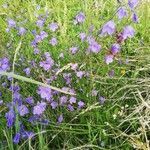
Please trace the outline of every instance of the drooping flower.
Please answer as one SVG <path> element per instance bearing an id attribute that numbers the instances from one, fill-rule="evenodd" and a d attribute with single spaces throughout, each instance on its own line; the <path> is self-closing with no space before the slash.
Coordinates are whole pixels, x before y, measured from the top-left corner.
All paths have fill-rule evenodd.
<path id="1" fill-rule="evenodd" d="M 78 47 L 71 47 L 70 50 L 72 54 L 74 54 L 78 51 Z"/>
<path id="2" fill-rule="evenodd" d="M 40 63 L 40 67 L 41 67 L 46 71 L 50 70 L 51 69 L 53 65 L 53 61 L 43 61 L 41 62 Z"/>
<path id="3" fill-rule="evenodd" d="M 96 41 L 92 43 L 91 43 L 88 48 L 88 51 L 91 52 L 96 53 L 97 54 L 101 49 L 101 45 L 99 45 Z"/>
<path id="4" fill-rule="evenodd" d="M 15 84 L 10 86 L 9 90 L 15 93 L 15 92 L 19 92 L 20 91 L 20 87 L 16 82 Z"/>
<path id="5" fill-rule="evenodd" d="M 77 14 L 75 18 L 75 23 L 74 21 L 75 24 L 79 23 L 79 24 L 84 22 L 85 20 L 85 14 L 82 12 L 81 12 Z"/>
<path id="6" fill-rule="evenodd" d="M 40 117 L 41 116 L 35 115 L 31 115 L 33 116 L 30 116 L 28 120 L 29 122 L 34 124 L 35 122 L 39 121 Z"/>
<path id="7" fill-rule="evenodd" d="M 42 39 L 40 35 L 36 35 L 34 41 L 36 43 L 38 43 L 42 41 Z"/>
<path id="8" fill-rule="evenodd" d="M 68 98 L 65 96 L 61 96 L 60 99 L 60 105 L 63 105 L 67 103 Z"/>
<path id="9" fill-rule="evenodd" d="M 11 77 L 6 78 L 10 81 L 12 81 L 13 78 Z"/>
<path id="10" fill-rule="evenodd" d="M 56 22 L 52 22 L 54 23 L 49 24 L 49 27 L 52 32 L 55 32 L 58 28 L 58 24 Z"/>
<path id="11" fill-rule="evenodd" d="M 15 121 L 15 113 L 13 109 L 14 108 L 10 108 L 10 109 L 6 114 L 5 116 L 7 121 L 7 127 L 10 127 L 8 128 L 12 127 Z"/>
<path id="12" fill-rule="evenodd" d="M 9 19 L 7 20 L 8 22 L 8 26 L 9 28 L 13 28 L 16 27 L 16 23 L 13 19 Z"/>
<path id="13" fill-rule="evenodd" d="M 34 106 L 33 111 L 34 116 L 35 115 L 39 115 L 43 114 L 44 110 L 45 112 L 46 107 L 46 103 L 44 102 L 38 102 L 36 106 Z"/>
<path id="14" fill-rule="evenodd" d="M 0 71 L 6 71 L 10 69 L 10 66 L 9 59 L 5 57 L 3 58 L 1 58 L 0 61 Z"/>
<path id="15" fill-rule="evenodd" d="M 126 26 L 123 31 L 123 35 L 122 35 L 124 40 L 128 38 L 130 38 L 134 37 L 135 31 L 132 26 L 128 25 L 130 26 Z"/>
<path id="16" fill-rule="evenodd" d="M 40 63 L 40 67 L 41 67 L 46 71 L 50 70 L 54 64 L 54 60 L 51 58 L 50 54 L 46 53 L 45 54 L 46 60 L 45 61 L 41 61 Z"/>
<path id="17" fill-rule="evenodd" d="M 13 142 L 16 144 L 18 144 L 20 140 L 21 136 L 21 135 L 18 131 L 18 134 L 17 132 L 13 139 Z"/>
<path id="18" fill-rule="evenodd" d="M 86 39 L 86 33 L 80 33 L 79 36 L 82 42 L 83 41 Z"/>
<path id="19" fill-rule="evenodd" d="M 101 96 L 100 95 L 99 100 L 100 104 L 104 104 L 105 100 L 106 100 L 105 97 Z"/>
<path id="20" fill-rule="evenodd" d="M 139 22 L 138 17 L 135 12 L 134 14 L 133 12 L 132 16 L 132 20 L 134 23 L 138 23 Z"/>
<path id="21" fill-rule="evenodd" d="M 58 123 L 62 123 L 63 119 L 63 115 L 61 114 L 58 118 Z"/>
<path id="22" fill-rule="evenodd" d="M 52 101 L 50 105 L 51 105 L 52 109 L 56 109 L 58 105 L 58 103 L 54 101 Z"/>
<path id="23" fill-rule="evenodd" d="M 52 46 L 56 46 L 58 42 L 56 38 L 54 37 L 52 38 L 51 39 L 49 42 Z"/>
<path id="24" fill-rule="evenodd" d="M 116 43 L 111 46 L 111 51 L 113 55 L 116 55 L 120 50 L 121 49 L 119 44 Z"/>
<path id="25" fill-rule="evenodd" d="M 135 8 L 138 4 L 140 2 L 137 0 L 128 0 L 128 4 L 131 9 Z"/>
<path id="26" fill-rule="evenodd" d="M 120 7 L 118 10 L 117 15 L 119 19 L 121 19 L 127 16 L 127 12 L 125 8 L 124 7 Z"/>
<path id="27" fill-rule="evenodd" d="M 22 98 L 20 93 L 18 92 L 14 92 L 13 95 L 13 100 L 14 104 L 19 105 L 19 106 L 22 105 Z"/>
<path id="28" fill-rule="evenodd" d="M 76 103 L 76 98 L 72 96 L 72 98 L 71 96 L 69 100 L 70 104 L 72 104 Z"/>
<path id="29" fill-rule="evenodd" d="M 64 80 L 65 78 L 66 84 L 71 84 L 71 74 L 69 73 L 64 73 L 63 76 Z"/>
<path id="30" fill-rule="evenodd" d="M 32 70 L 28 67 L 29 68 L 26 68 L 23 70 L 27 76 L 29 76 L 31 71 Z"/>
<path id="31" fill-rule="evenodd" d="M 31 105 L 35 104 L 34 103 L 34 101 L 33 97 L 28 97 L 25 99 L 26 103 L 27 103 Z"/>
<path id="32" fill-rule="evenodd" d="M 49 88 L 41 86 L 40 85 L 37 92 L 41 97 L 43 99 L 47 99 L 45 100 L 50 101 L 52 98 L 52 90 Z"/>
<path id="33" fill-rule="evenodd" d="M 31 131 L 28 131 L 24 130 L 21 135 L 22 135 L 22 138 L 27 139 L 32 139 L 33 138 L 35 134 Z"/>
<path id="34" fill-rule="evenodd" d="M 84 107 L 85 105 L 86 104 L 82 101 L 79 101 L 78 104 L 78 108 L 80 109 Z"/>
<path id="35" fill-rule="evenodd" d="M 28 108 L 24 105 L 20 105 L 19 107 L 18 105 L 18 112 L 20 116 L 24 116 L 29 113 L 29 112 Z"/>
<path id="36" fill-rule="evenodd" d="M 44 25 L 45 21 L 41 19 L 39 19 L 38 21 L 37 19 L 36 25 L 40 28 L 42 28 Z"/>
<path id="37" fill-rule="evenodd" d="M 101 34 L 102 35 L 108 35 L 106 34 L 111 35 L 115 32 L 116 28 L 115 30 L 116 26 L 113 20 L 111 20 L 105 24 L 102 29 Z"/>
<path id="38" fill-rule="evenodd" d="M 50 59 L 51 56 L 49 52 L 45 52 L 44 55 L 46 59 Z"/>
<path id="39" fill-rule="evenodd" d="M 115 56 L 111 55 L 106 55 L 105 57 L 105 61 L 107 65 L 113 62 L 113 57 Z"/>
<path id="40" fill-rule="evenodd" d="M 81 79 L 84 75 L 86 73 L 83 71 L 79 71 L 77 72 L 76 73 L 77 77 Z"/>
<path id="41" fill-rule="evenodd" d="M 48 36 L 47 32 L 43 31 L 41 31 L 40 34 L 40 36 L 42 40 L 47 37 L 48 37 Z"/>
<path id="42" fill-rule="evenodd" d="M 76 71 L 76 70 L 78 66 L 78 64 L 76 63 L 72 64 L 74 63 L 71 64 L 71 69 L 75 71 Z"/>
<path id="43" fill-rule="evenodd" d="M 25 34 L 26 33 L 26 29 L 23 27 L 19 27 L 19 35 L 21 35 L 21 36 Z"/>
<path id="44" fill-rule="evenodd" d="M 96 42 L 94 38 L 90 35 L 91 36 L 87 36 L 87 41 L 89 45 L 92 45 L 92 43 Z"/>
<path id="45" fill-rule="evenodd" d="M 31 60 L 30 63 L 32 66 L 33 67 L 35 68 L 37 64 L 36 64 L 35 60 Z"/>
<path id="46" fill-rule="evenodd" d="M 68 104 L 67 107 L 69 111 L 74 111 L 74 107 L 72 105 Z"/>
<path id="47" fill-rule="evenodd" d="M 31 46 L 35 48 L 37 47 L 37 43 L 35 39 L 31 42 Z"/>

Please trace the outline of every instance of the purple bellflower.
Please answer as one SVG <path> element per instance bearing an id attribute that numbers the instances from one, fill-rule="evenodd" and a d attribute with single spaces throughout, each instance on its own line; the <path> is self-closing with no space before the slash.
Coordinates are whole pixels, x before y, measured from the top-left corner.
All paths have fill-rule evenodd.
<path id="1" fill-rule="evenodd" d="M 44 102 L 38 102 L 36 106 L 34 106 L 33 110 L 33 114 L 36 115 L 42 115 L 46 108 L 46 103 Z"/>
<path id="2" fill-rule="evenodd" d="M 128 4 L 131 9 L 135 8 L 137 6 L 139 1 L 137 0 L 128 0 Z"/>
<path id="3" fill-rule="evenodd" d="M 78 104 L 78 108 L 80 109 L 84 107 L 85 105 L 86 104 L 82 101 L 79 101 Z"/>
<path id="4" fill-rule="evenodd" d="M 8 27 L 10 28 L 12 28 L 16 27 L 16 22 L 12 19 L 8 19 Z"/>
<path id="5" fill-rule="evenodd" d="M 7 125 L 9 128 L 12 127 L 15 121 L 15 113 L 13 109 L 14 108 L 10 108 L 10 109 L 6 114 L 5 116 L 7 121 Z"/>
<path id="6" fill-rule="evenodd" d="M 134 23 L 138 23 L 139 21 L 138 17 L 135 12 L 134 14 L 133 12 L 132 16 L 132 20 Z"/>
<path id="7" fill-rule="evenodd" d="M 70 50 L 72 54 L 73 54 L 77 53 L 78 49 L 78 47 L 71 47 Z"/>
<path id="8" fill-rule="evenodd" d="M 121 49 L 119 44 L 116 43 L 111 46 L 111 51 L 113 55 L 116 55 L 120 50 Z"/>
<path id="9" fill-rule="evenodd" d="M 4 58 L 0 58 L 0 71 L 6 71 L 10 69 L 9 59 L 5 57 Z"/>
<path id="10" fill-rule="evenodd" d="M 96 54 L 101 50 L 101 45 L 100 45 L 95 41 L 93 42 L 89 45 L 88 50 L 90 52 L 92 52 Z"/>
<path id="11" fill-rule="evenodd" d="M 21 135 L 18 131 L 18 134 L 17 132 L 13 139 L 13 142 L 16 144 L 18 144 L 20 140 L 21 136 Z"/>
<path id="12" fill-rule="evenodd" d="M 29 112 L 28 108 L 24 105 L 20 105 L 19 107 L 18 105 L 18 112 L 20 116 L 24 116 L 29 113 Z"/>
<path id="13" fill-rule="evenodd" d="M 23 27 L 19 27 L 19 35 L 21 35 L 21 36 L 25 34 L 26 33 L 26 29 Z"/>
<path id="14" fill-rule="evenodd" d="M 58 24 L 56 22 L 52 22 L 54 23 L 49 24 L 49 29 L 53 32 L 55 32 L 58 28 Z"/>
<path id="15" fill-rule="evenodd" d="M 54 61 L 50 56 L 46 56 L 46 60 L 41 62 L 40 63 L 40 67 L 42 67 L 45 71 L 49 71 L 52 67 L 54 65 Z"/>
<path id="16" fill-rule="evenodd" d="M 47 99 L 45 100 L 50 101 L 52 98 L 52 90 L 49 88 L 41 86 L 40 85 L 37 92 L 41 97 L 43 99 Z"/>
<path id="17" fill-rule="evenodd" d="M 79 24 L 84 22 L 85 20 L 85 14 L 82 12 L 81 12 L 77 14 L 75 18 L 75 22 L 73 23 L 78 24 L 79 22 Z"/>
<path id="18" fill-rule="evenodd" d="M 49 42 L 52 46 L 56 46 L 58 42 L 56 38 L 54 37 L 52 38 L 51 39 Z"/>
<path id="19" fill-rule="evenodd" d="M 61 114 L 58 118 L 58 123 L 62 123 L 63 119 L 63 115 Z"/>
<path id="20" fill-rule="evenodd" d="M 106 34 L 111 35 L 115 32 L 116 29 L 116 26 L 113 20 L 111 20 L 105 24 L 102 29 L 101 34 L 102 35 L 108 35 Z"/>
<path id="21" fill-rule="evenodd" d="M 132 26 L 128 25 L 130 26 L 126 26 L 123 31 L 123 39 L 126 40 L 127 38 L 131 38 L 134 37 L 135 31 Z"/>
<path id="22" fill-rule="evenodd" d="M 105 59 L 106 64 L 109 64 L 113 62 L 113 57 L 115 56 L 111 55 L 107 55 L 106 54 Z"/>
<path id="23" fill-rule="evenodd" d="M 117 15 L 120 20 L 127 16 L 127 12 L 125 8 L 124 7 L 120 7 L 118 10 Z"/>
<path id="24" fill-rule="evenodd" d="M 29 76 L 31 71 L 31 69 L 30 68 L 26 68 L 23 70 L 27 76 Z"/>

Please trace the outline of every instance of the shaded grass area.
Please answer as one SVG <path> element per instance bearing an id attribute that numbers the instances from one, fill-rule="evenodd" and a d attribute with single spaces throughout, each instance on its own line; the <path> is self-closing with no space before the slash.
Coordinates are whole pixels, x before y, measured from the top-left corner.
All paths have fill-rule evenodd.
<path id="1" fill-rule="evenodd" d="M 82 65 L 84 69 L 90 72 L 89 78 L 84 80 L 80 83 L 76 83 L 76 78 L 74 78 L 74 85 L 78 93 L 77 97 L 86 101 L 87 105 L 87 109 L 70 114 L 67 110 L 61 109 L 54 111 L 50 110 L 46 112 L 46 117 L 50 118 L 51 122 L 48 126 L 44 128 L 39 124 L 33 127 L 37 135 L 33 141 L 29 140 L 18 146 L 14 146 L 14 149 L 87 149 L 134 149 L 133 147 L 144 149 L 148 149 L 150 136 L 149 129 L 149 104 L 150 78 L 149 36 L 150 24 L 148 23 L 150 10 L 148 8 L 148 1 L 143 1 L 137 9 L 140 19 L 140 23 L 134 26 L 137 32 L 136 37 L 123 45 L 121 56 L 124 63 L 127 57 L 130 63 L 127 65 L 118 65 L 116 62 L 109 66 L 105 65 L 102 57 L 114 39 L 110 38 L 102 39 L 98 37 L 97 39 L 101 44 L 106 46 L 99 55 L 95 55 L 85 56 L 86 45 L 82 45 L 77 38 L 79 33 L 82 31 L 89 33 L 89 29 L 91 25 L 95 25 L 94 35 L 97 35 L 97 30 L 108 20 L 113 17 L 117 20 L 114 16 L 115 12 L 114 8 L 120 7 L 115 1 L 94 0 L 82 1 L 77 0 L 33 1 L 25 1 L 25 2 L 13 0 L 8 3 L 9 9 L 5 10 L 4 8 L 0 9 L 0 25 L 1 29 L 0 34 L 1 38 L 0 43 L 0 56 L 10 56 L 13 61 L 14 50 L 17 46 L 20 40 L 22 41 L 22 46 L 18 53 L 17 58 L 18 66 L 15 67 L 15 73 L 23 75 L 21 70 L 29 64 L 19 64 L 19 57 L 24 56 L 27 61 L 35 59 L 37 62 L 40 58 L 34 56 L 30 43 L 33 38 L 30 34 L 21 39 L 17 35 L 14 30 L 10 35 L 5 33 L 6 25 L 5 18 L 15 18 L 19 21 L 24 18 L 28 18 L 26 25 L 26 28 L 31 32 L 35 27 L 35 19 L 34 14 L 37 4 L 38 4 L 44 7 L 37 13 L 46 13 L 46 9 L 50 11 L 50 15 L 48 18 L 47 23 L 53 20 L 58 22 L 61 30 L 57 33 L 59 44 L 57 48 L 50 47 L 47 40 L 46 44 L 38 46 L 43 52 L 48 51 L 50 52 L 55 60 L 58 60 L 58 56 L 60 52 L 64 52 L 65 57 L 61 62 L 62 67 L 71 62 L 78 62 Z M 0 127 L 0 138 L 4 140 L 1 140 L 0 147 L 2 149 L 13 149 L 11 142 L 11 135 L 4 125 L 6 121 L 2 119 Z M 22 89 L 22 94 L 26 96 L 30 95 L 34 96 L 37 100 L 41 99 L 35 93 L 37 87 L 31 84 L 19 81 L 17 81 L 20 85 Z M 84 11 L 87 18 L 85 23 L 79 27 L 73 26 L 72 18 L 80 11 Z M 92 98 L 89 92 L 94 88 L 98 89 L 100 94 L 106 96 L 106 103 L 103 105 L 99 105 L 97 98 L 98 97 Z M 73 45 L 80 45 L 80 52 L 74 56 L 68 53 L 68 48 Z M 62 111 L 65 116 L 65 122 L 60 125 L 56 125 L 56 114 L 60 114 Z M 32 78 L 42 82 L 41 78 L 36 75 L 42 73 L 37 69 L 32 69 Z M 110 69 L 115 69 L 115 78 L 109 78 L 107 74 Z M 4 95 L 3 99 L 7 101 L 11 101 L 11 93 L 7 92 L 8 94 Z M 121 30 L 122 26 L 130 22 L 130 18 L 120 24 L 118 21 L 118 26 Z M 55 86 L 59 87 L 63 86 L 63 82 L 54 83 Z M 3 116 L 5 112 L 5 108 L 0 108 L 1 116 Z M 6 1 L 1 1 L 1 4 L 8 2 Z M 82 87 L 82 91 L 77 90 Z M 30 129 L 30 125 L 26 127 Z M 7 136 L 8 141 L 5 141 Z M 5 92 L 3 88 L 1 90 Z M 23 121 L 26 122 L 25 118 Z"/>

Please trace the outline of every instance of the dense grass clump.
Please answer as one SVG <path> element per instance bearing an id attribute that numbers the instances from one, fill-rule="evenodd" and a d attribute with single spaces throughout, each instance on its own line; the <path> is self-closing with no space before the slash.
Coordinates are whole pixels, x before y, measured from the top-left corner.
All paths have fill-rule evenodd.
<path id="1" fill-rule="evenodd" d="M 20 150 L 25 149 L 40 149 L 38 150 L 49 149 L 116 149 L 126 150 L 139 149 L 148 150 L 150 147 L 149 141 L 150 137 L 150 74 L 149 31 L 150 27 L 149 20 L 149 1 L 130 0 L 126 1 L 115 0 L 89 0 L 85 1 L 73 0 L 54 0 L 37 1 L 5 0 L 0 2 L 0 69 L 0 149 Z"/>

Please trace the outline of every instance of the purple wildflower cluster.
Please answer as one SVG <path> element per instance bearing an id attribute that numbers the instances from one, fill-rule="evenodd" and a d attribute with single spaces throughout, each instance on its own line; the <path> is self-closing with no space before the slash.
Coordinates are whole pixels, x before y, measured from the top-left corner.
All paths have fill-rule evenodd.
<path id="1" fill-rule="evenodd" d="M 45 71 L 49 71 L 52 67 L 54 64 L 54 60 L 53 60 L 48 52 L 46 52 L 45 55 L 45 60 L 40 62 L 40 67 L 42 67 Z"/>
<path id="2" fill-rule="evenodd" d="M 57 79 L 60 79 L 63 84 L 62 91 L 71 93 L 74 95 L 65 95 L 60 92 L 56 91 L 44 86 L 38 86 L 36 99 L 32 96 L 25 97 L 21 92 L 21 87 L 16 83 L 12 85 L 10 77 L 8 86 L 5 82 L 2 84 L 3 88 L 9 88 L 13 95 L 12 103 L 4 104 L 1 98 L 1 91 L 0 94 L 0 106 L 5 104 L 8 109 L 5 115 L 7 127 L 10 128 L 14 128 L 16 121 L 16 117 L 19 122 L 19 129 L 13 139 L 14 143 L 18 144 L 22 140 L 20 139 L 33 138 L 35 134 L 31 131 L 26 130 L 26 126 L 23 123 L 22 118 L 26 119 L 28 124 L 33 125 L 40 123 L 45 125 L 50 123 L 49 119 L 45 118 L 47 110 L 65 110 L 69 112 L 79 111 L 82 109 L 86 108 L 86 104 L 84 100 L 77 98 L 76 94 L 83 92 L 83 89 L 74 87 L 74 83 L 78 83 L 86 78 L 90 76 L 88 71 L 85 71 L 84 67 L 78 63 L 70 63 L 67 69 L 62 69 L 60 62 L 57 62 L 48 50 L 43 55 L 41 50 L 40 43 L 44 43 L 44 41 L 48 41 L 49 46 L 50 50 L 54 47 L 58 48 L 59 41 L 57 40 L 56 36 L 59 31 L 60 27 L 57 22 L 50 22 L 46 27 L 46 18 L 38 17 L 35 23 L 37 29 L 32 31 L 33 41 L 32 39 L 31 45 L 33 49 L 33 54 L 38 57 L 38 59 L 30 62 L 30 66 L 34 66 L 32 68 L 28 66 L 22 69 L 26 76 L 30 77 L 32 70 L 38 71 L 36 73 L 40 74 L 37 78 L 38 80 L 40 75 L 42 76 L 42 81 L 48 84 L 53 84 L 58 86 L 62 86 L 61 84 L 57 83 Z M 108 65 L 114 61 L 118 57 L 121 51 L 121 47 L 125 41 L 129 39 L 134 37 L 135 33 L 134 29 L 131 25 L 127 25 L 120 31 L 118 31 L 117 26 L 115 20 L 111 19 L 102 26 L 100 32 L 100 36 L 95 36 L 93 33 L 94 30 L 93 25 L 90 29 L 90 32 L 81 32 L 77 35 L 82 45 L 86 44 L 84 53 L 89 56 L 90 54 L 99 55 L 103 50 L 105 55 L 104 58 L 104 62 Z M 19 27 L 17 22 L 12 19 L 7 19 L 8 25 L 6 30 L 8 33 L 12 29 L 16 29 L 19 35 L 22 36 L 29 31 L 23 27 Z M 128 0 L 128 6 L 132 13 L 132 18 L 133 22 L 138 22 L 138 18 L 135 12 L 135 8 L 138 4 L 138 0 Z M 9 71 L 11 67 L 10 62 L 8 58 L 5 57 L 0 59 L 0 71 Z M 83 12 L 79 12 L 74 18 L 74 25 L 78 27 L 85 22 L 86 16 Z M 117 21 L 125 19 L 129 15 L 128 10 L 124 7 L 120 7 L 117 11 Z M 97 98 L 100 104 L 105 104 L 106 98 L 100 95 L 98 90 L 94 89 L 91 92 L 91 96 Z M 74 44 L 69 47 L 68 54 L 74 57 L 81 49 L 80 45 Z M 109 45 L 106 52 L 104 51 L 105 47 L 102 42 L 101 38 L 108 38 L 112 37 L 114 42 Z M 57 124 L 62 123 L 65 118 L 63 112 L 56 115 L 56 120 Z M 58 57 L 58 61 L 65 59 L 65 54 L 61 52 Z M 115 73 L 114 69 L 108 72 L 109 77 L 113 77 Z"/>
<path id="3" fill-rule="evenodd" d="M 83 12 L 79 12 L 76 16 L 74 22 L 74 24 L 79 24 L 84 23 L 85 19 L 86 18 L 84 13 Z"/>
<path id="4" fill-rule="evenodd" d="M 27 30 L 23 27 L 21 25 L 21 27 L 17 24 L 15 20 L 9 18 L 7 19 L 8 27 L 6 28 L 6 32 L 10 32 L 12 28 L 13 29 L 16 29 L 19 35 L 22 36 L 26 33 Z"/>
<path id="5" fill-rule="evenodd" d="M 105 55 L 105 60 L 106 64 L 109 64 L 113 62 L 115 57 L 117 56 L 121 49 L 121 44 L 129 38 L 133 38 L 135 34 L 135 30 L 134 29 L 131 25 L 127 25 L 123 28 L 121 32 L 118 32 L 114 21 L 112 20 L 110 21 L 108 21 L 102 28 L 100 36 L 101 34 L 101 36 L 112 35 L 116 33 L 116 43 L 115 43 L 111 46 L 110 50 L 106 56 Z M 138 4 L 138 0 L 129 0 L 128 3 L 129 8 L 132 10 L 132 14 L 133 16 L 132 18 L 133 22 L 138 22 L 138 19 L 136 14 L 135 13 L 134 9 L 137 5 Z M 129 15 L 128 14 L 128 13 L 126 8 L 124 7 L 120 7 L 117 12 L 118 19 L 121 20 Z M 119 3 L 121 3 L 120 0 Z"/>

